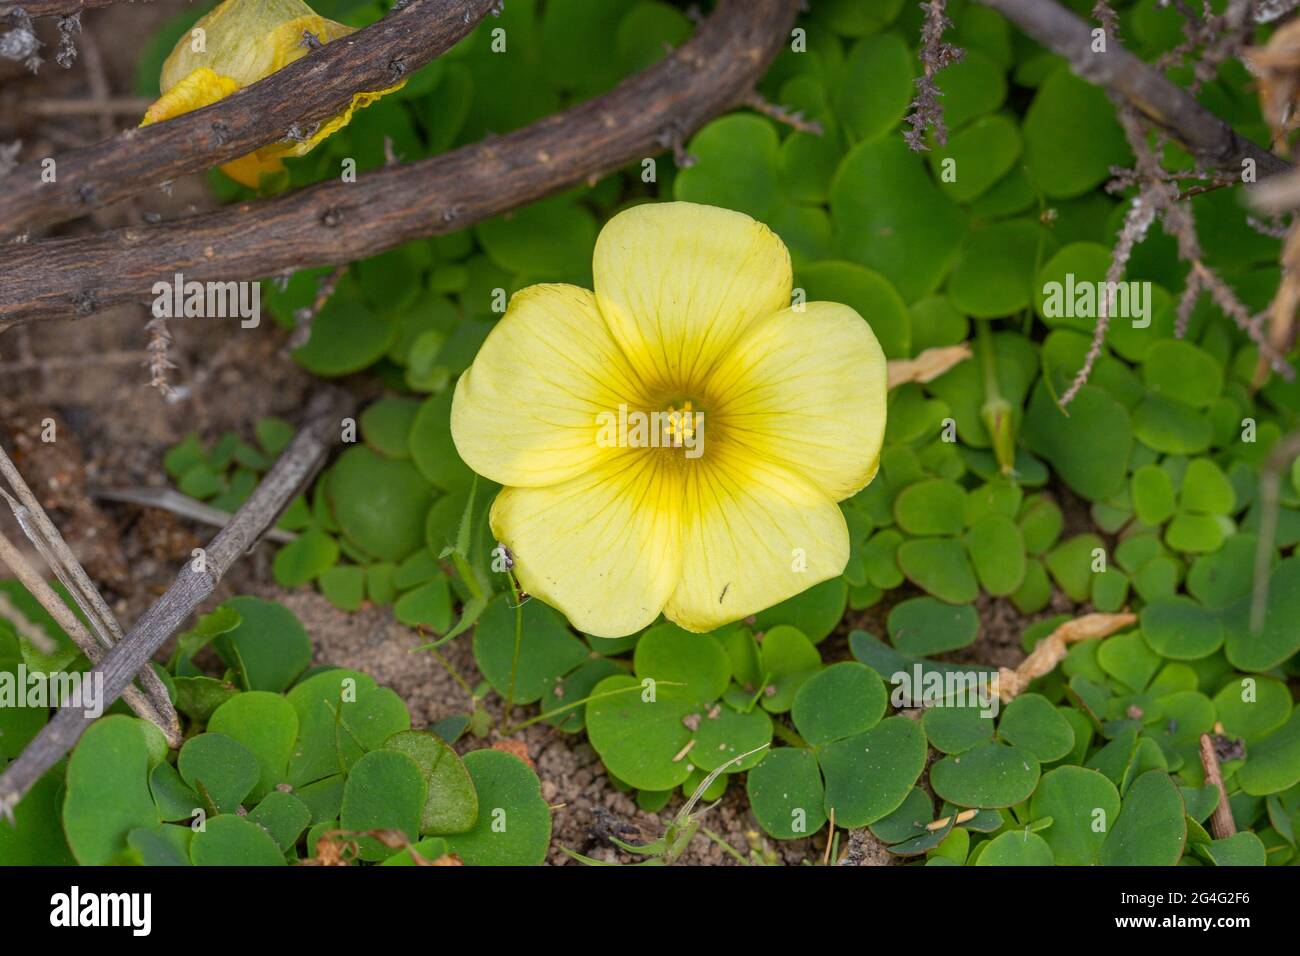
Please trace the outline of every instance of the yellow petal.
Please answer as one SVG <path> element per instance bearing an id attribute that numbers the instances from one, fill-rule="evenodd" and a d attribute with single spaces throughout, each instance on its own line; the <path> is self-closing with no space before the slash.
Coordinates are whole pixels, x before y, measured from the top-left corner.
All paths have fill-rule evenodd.
<path id="1" fill-rule="evenodd" d="M 681 511 L 681 578 L 663 613 L 682 627 L 697 632 L 708 631 L 757 612 L 842 573 L 849 555 L 848 531 L 842 512 L 820 489 L 793 472 L 737 449 L 710 450 L 697 464 L 704 467 L 687 469 Z"/>
<path id="2" fill-rule="evenodd" d="M 168 89 L 147 111 L 140 125 L 144 126 L 170 119 L 176 116 L 208 106 L 234 93 L 241 87 L 232 77 L 220 75 L 208 68 L 199 68 Z"/>
<path id="3" fill-rule="evenodd" d="M 617 215 L 605 225 L 597 240 L 593 260 L 595 289 L 599 307 L 615 337 L 644 381 L 661 387 L 665 393 L 688 392 L 698 379 L 732 347 L 752 324 L 789 305 L 792 282 L 789 254 L 780 239 L 766 226 L 738 212 L 689 203 L 677 202 L 639 205 Z"/>
<path id="4" fill-rule="evenodd" d="M 343 112 L 323 122 L 310 138 L 287 149 L 286 154 L 296 156 L 305 155 L 322 141 L 348 125 L 354 113 L 383 97 L 402 88 L 405 84 L 404 80 L 397 85 L 380 91 L 355 94 L 348 108 Z"/>
<path id="5" fill-rule="evenodd" d="M 461 457 L 477 472 L 503 485 L 525 487 L 549 486 L 586 473 L 601 463 L 640 450 L 605 447 L 599 442 L 601 414 L 616 414 L 620 404 L 641 405 L 638 383 L 597 311 L 593 294 L 574 285 L 551 284 L 528 287 L 513 295 L 505 315 L 491 331 L 470 368 L 457 383 L 451 414 L 451 431 Z"/>
<path id="6" fill-rule="evenodd" d="M 234 79 L 221 75 L 206 67 L 200 67 L 173 86 L 151 105 L 140 125 L 145 126 L 173 118 L 182 114 L 208 106 L 236 92 L 240 87 Z M 220 168 L 226 175 L 245 186 L 256 189 L 263 174 L 274 174 L 284 170 L 281 158 L 288 150 L 278 146 L 269 146 L 223 164 Z"/>
<path id="7" fill-rule="evenodd" d="M 237 80 L 241 86 L 248 86 L 309 53 L 309 48 L 304 41 L 304 32 L 311 32 L 322 44 L 355 32 L 355 28 L 320 17 L 302 0 L 227 0 L 197 22 L 193 31 L 183 36 L 163 65 L 161 85 L 164 92 L 196 69 L 206 67 Z"/>
<path id="8" fill-rule="evenodd" d="M 843 500 L 865 487 L 876 472 L 885 429 L 887 398 L 887 361 L 868 323 L 849 306 L 826 302 L 809 302 L 800 311 L 785 309 L 751 326 L 742 340 L 725 356 L 707 380 L 703 393 L 718 397 L 714 433 L 728 444 L 735 442 L 754 454 L 810 479 L 833 501 Z"/>
<path id="9" fill-rule="evenodd" d="M 161 82 L 163 97 L 149 110 L 144 124 L 160 121 L 206 105 L 242 87 L 249 86 L 309 54 L 308 33 L 323 45 L 355 32 L 355 28 L 318 16 L 301 0 L 228 0 L 197 22 L 193 32 L 182 37 L 162 67 Z M 404 86 L 406 81 L 382 90 L 355 94 L 346 110 L 324 121 L 302 141 L 272 144 L 221 166 L 223 172 L 244 185 L 257 189 L 263 175 L 282 173 L 284 156 L 302 156 L 349 123 L 355 111 Z M 219 77 L 224 87 L 219 97 L 209 88 L 212 77 Z M 203 85 L 197 88 L 195 77 L 200 77 Z"/>
<path id="10" fill-rule="evenodd" d="M 491 526 L 496 538 L 510 549 L 522 588 L 564 613 L 577 629 L 601 638 L 631 635 L 656 620 L 679 577 L 679 533 L 680 471 L 668 456 L 644 454 L 617 458 L 569 482 L 546 488 L 506 488 L 498 495 L 491 512 Z"/>
<path id="11" fill-rule="evenodd" d="M 264 44 L 270 50 L 271 66 L 264 75 L 268 75 L 307 55 L 310 50 L 305 34 L 309 33 L 322 45 L 356 32 L 357 28 L 321 17 L 313 12 L 307 12 L 279 25 L 267 35 Z"/>
<path id="12" fill-rule="evenodd" d="M 262 175 L 273 175 L 283 172 L 285 168 L 281 158 L 287 152 L 268 146 L 224 164 L 220 167 L 221 171 L 234 180 L 252 189 L 259 189 Z"/>

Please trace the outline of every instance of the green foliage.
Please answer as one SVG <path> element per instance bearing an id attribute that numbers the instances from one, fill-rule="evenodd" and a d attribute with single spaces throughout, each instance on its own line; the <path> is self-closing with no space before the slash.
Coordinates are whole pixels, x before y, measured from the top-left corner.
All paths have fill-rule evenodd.
<path id="1" fill-rule="evenodd" d="M 1152 769 L 1136 777 L 1123 799 L 1119 815 L 1101 847 L 1097 860 L 1104 865 L 1174 865 L 1183 852 L 1187 837 L 1183 800 L 1168 774 L 1160 769 Z"/>
<path id="2" fill-rule="evenodd" d="M 368 372 L 384 394 L 360 412 L 351 444 L 278 523 L 297 537 L 278 551 L 272 569 L 281 587 L 314 586 L 343 610 L 381 604 L 436 646 L 468 633 L 482 681 L 449 736 L 487 734 L 489 692 L 567 734 L 584 732 L 610 775 L 656 812 L 677 790 L 715 800 L 739 773 L 756 821 L 775 840 L 805 838 L 827 827 L 869 827 L 900 859 L 960 865 L 1299 863 L 1300 733 L 1292 686 L 1300 667 L 1300 459 L 1285 462 L 1275 503 L 1263 470 L 1276 444 L 1299 425 L 1294 384 L 1254 382 L 1259 350 L 1206 295 L 1176 333 L 1185 270 L 1172 241 L 1153 226 L 1121 277 L 1148 290 L 1147 314 L 1114 313 L 1086 381 L 1064 410 L 1059 403 L 1090 355 L 1102 282 L 1135 190 L 1105 191 L 1112 169 L 1133 159 L 1108 97 L 979 3 L 949 4 L 963 60 L 937 73 L 949 137 L 923 155 L 907 149 L 900 128 L 914 90 L 919 9 L 909 0 L 820 0 L 808 15 L 808 53 L 783 52 L 759 86 L 763 95 L 821 124 L 820 136 L 749 111 L 709 121 L 685 142 L 692 166 L 662 155 L 561 194 L 446 236 L 418 241 L 349 266 L 295 359 L 320 377 Z M 798 290 L 856 308 L 892 359 L 973 340 L 973 356 L 937 378 L 892 389 L 879 475 L 841 506 L 851 543 L 844 572 L 750 618 L 699 636 L 662 621 L 616 642 L 578 634 L 558 613 L 516 590 L 486 520 L 496 488 L 473 478 L 450 438 L 451 393 L 514 291 L 536 281 L 591 283 L 591 252 L 601 223 L 631 203 L 675 199 L 729 206 L 766 221 L 790 247 Z M 415 854 L 454 852 L 470 863 L 541 862 L 551 820 L 531 772 L 507 753 L 474 751 L 461 760 L 446 739 L 414 729 L 399 698 L 356 671 L 308 670 L 311 645 L 275 604 L 239 597 L 183 635 L 171 665 L 179 707 L 195 732 L 182 752 L 154 765 L 133 718 L 113 715 L 17 808 L 37 838 L 0 836 L 0 859 L 107 860 L 270 862 L 307 857 L 328 828 L 393 829 L 402 840 L 358 839 L 361 859 L 409 864 Z M 678 7 L 648 0 L 587 3 L 506 4 L 511 56 L 492 55 L 484 27 L 290 169 L 294 186 L 333 179 L 343 156 L 377 169 L 386 136 L 407 162 L 515 128 L 610 87 L 691 33 Z M 1009 627 L 990 607 L 1032 615 L 1133 610 L 1136 626 L 1073 646 L 1063 664 L 999 710 L 942 682 L 988 678 L 991 643 L 1019 641 L 1026 653 L 1063 618 Z M 286 422 L 267 418 L 246 435 L 190 436 L 166 455 L 165 468 L 178 489 L 226 511 L 239 506 L 292 435 Z M 1276 289 L 1278 244 L 1252 230 L 1231 188 L 1192 199 L 1207 264 L 1257 312 Z M 1201 732 L 1222 733 L 1224 782 L 1242 834 L 1211 841 L 1200 826 L 1213 809 L 1196 750 Z M 1178 24 L 1154 3 L 1118 4 L 1127 42 L 1150 61 L 1185 41 Z M 1200 86 L 1204 100 L 1263 130 L 1245 77 L 1230 63 Z M 306 270 L 262 289 L 280 325 L 314 303 L 325 270 Z M 23 613 L 61 643 L 53 658 L 0 634 L 0 671 L 21 661 L 71 668 L 78 654 L 30 602 Z M 0 759 L 11 759 L 45 717 L 0 711 Z M 188 12 L 151 41 L 141 61 L 141 90 L 193 18 Z M 648 857 L 668 862 L 699 823 L 688 809 Z M 193 804 L 210 810 L 209 831 L 181 844 L 172 834 Z M 899 677 L 942 684 L 914 721 Z M 209 644 L 227 670 L 205 675 L 194 659 Z M 86 780 L 113 796 L 102 809 L 87 797 Z M 1170 146 L 1171 169 L 1190 162 Z"/>
<path id="3" fill-rule="evenodd" d="M 537 865 L 544 861 L 550 844 L 551 826 L 550 809 L 541 795 L 538 778 L 528 767 L 511 755 L 491 750 L 481 750 L 465 755 L 464 764 L 479 797 L 480 812 L 474 826 L 464 832 L 448 837 L 448 847 L 470 865 Z"/>
<path id="4" fill-rule="evenodd" d="M 453 747 L 433 733 L 409 730 L 410 717 L 399 697 L 359 672 L 324 667 L 300 677 L 297 670 L 279 690 L 231 688 L 222 703 L 200 718 L 187 715 L 185 745 L 169 754 L 155 727 L 129 715 L 110 714 L 89 727 L 67 761 L 49 772 L 17 807 L 18 829 L 0 828 L 0 864 L 77 862 L 84 865 L 122 864 L 283 865 L 316 855 L 309 832 L 339 831 L 361 861 L 377 862 L 425 845 L 422 837 L 449 836 L 437 855 L 456 852 L 466 864 L 535 864 L 543 861 L 550 838 L 550 810 L 540 798 L 537 776 L 518 758 L 501 752 L 478 752 L 463 760 Z M 269 646 L 275 633 L 302 629 L 283 606 L 251 598 L 234 598 L 211 617 L 221 621 L 233 607 L 238 618 L 223 636 L 236 650 L 254 636 Z M 280 674 L 265 654 L 254 674 Z M 188 654 L 177 654 L 172 666 L 194 667 Z M 508 813 L 509 825 L 494 825 L 498 813 Z"/>
<path id="5" fill-rule="evenodd" d="M 109 716 L 88 729 L 67 763 L 65 792 L 62 809 L 63 832 L 77 862 L 82 865 L 105 865 L 126 850 L 126 836 L 135 828 L 150 828 L 160 823 L 159 812 L 151 797 L 148 784 L 149 752 L 142 725 L 137 719 L 123 716 Z"/>

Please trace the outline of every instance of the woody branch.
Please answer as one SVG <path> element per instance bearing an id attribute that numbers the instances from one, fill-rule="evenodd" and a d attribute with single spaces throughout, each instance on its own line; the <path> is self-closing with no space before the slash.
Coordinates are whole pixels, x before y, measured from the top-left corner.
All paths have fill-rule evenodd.
<path id="1" fill-rule="evenodd" d="M 470 32 L 493 9 L 495 0 L 416 0 L 372 25 L 334 43 L 326 44 L 264 79 L 212 105 L 151 126 L 129 130 L 98 143 L 53 157 L 55 181 L 46 181 L 42 162 L 27 163 L 10 172 L 0 195 L 0 229 L 13 233 L 31 226 L 63 222 L 187 174 L 196 173 L 288 138 L 347 109 L 355 94 L 388 88 L 444 52 Z"/>
<path id="2" fill-rule="evenodd" d="M 255 279 L 291 270 L 357 260 L 414 239 L 453 231 L 673 147 L 713 116 L 742 102 L 788 37 L 800 0 L 722 0 L 688 43 L 607 93 L 502 137 L 490 138 L 420 162 L 374 170 L 351 182 L 324 182 L 278 199 L 241 204 L 207 215 L 81 237 L 44 240 L 13 246 L 7 255 L 6 281 L 0 285 L 0 331 L 30 320 L 90 315 L 106 306 L 148 299 L 153 283 L 179 272 L 196 281 Z"/>

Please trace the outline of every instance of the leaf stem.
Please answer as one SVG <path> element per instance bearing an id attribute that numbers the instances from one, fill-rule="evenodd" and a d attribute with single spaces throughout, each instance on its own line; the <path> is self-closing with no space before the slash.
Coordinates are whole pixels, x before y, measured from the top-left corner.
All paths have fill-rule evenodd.
<path id="1" fill-rule="evenodd" d="M 778 720 L 773 720 L 773 726 L 774 734 L 779 737 L 789 745 L 806 749 L 810 746 L 804 738 L 794 730 Z"/>
<path id="2" fill-rule="evenodd" d="M 520 591 L 513 572 L 508 571 L 507 575 L 511 590 L 515 615 L 515 636 L 511 669 L 504 709 L 502 717 L 503 733 L 511 733 L 520 728 L 511 729 L 510 718 L 514 703 L 514 699 L 522 639 L 522 611 L 523 603 L 520 599 Z"/>
<path id="3" fill-rule="evenodd" d="M 745 858 L 722 837 L 718 834 L 706 827 L 701 826 L 700 832 L 717 845 L 726 853 L 742 865 L 752 865 L 751 861 Z"/>
<path id="4" fill-rule="evenodd" d="M 448 659 L 441 654 L 434 646 L 429 646 L 428 649 L 435 658 L 447 671 L 453 679 L 462 689 L 473 702 L 475 696 L 473 690 L 464 678 Z"/>
<path id="5" fill-rule="evenodd" d="M 1012 430 L 1011 407 L 999 389 L 993 342 L 988 320 L 975 320 L 978 348 L 983 375 L 985 401 L 981 409 L 981 415 L 989 433 L 995 457 L 1003 475 L 1014 475 L 1015 458 L 1014 435 Z"/>
<path id="6" fill-rule="evenodd" d="M 509 728 L 509 733 L 514 733 L 540 722 L 593 701 L 603 699 L 633 691 L 641 690 L 641 684 L 631 686 L 592 695 L 554 709 L 548 710 Z M 683 682 L 660 681 L 656 681 L 656 687 L 670 687 L 686 686 Z"/>

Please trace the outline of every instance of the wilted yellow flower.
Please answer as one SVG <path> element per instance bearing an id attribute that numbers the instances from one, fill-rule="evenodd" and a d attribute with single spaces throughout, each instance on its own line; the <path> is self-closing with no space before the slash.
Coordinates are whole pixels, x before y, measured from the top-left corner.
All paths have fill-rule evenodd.
<path id="1" fill-rule="evenodd" d="M 160 82 L 163 95 L 148 110 L 140 126 L 160 122 L 216 102 L 260 80 L 308 54 L 312 40 L 324 44 L 355 32 L 355 28 L 318 16 L 303 0 L 226 0 L 198 21 L 193 31 L 182 38 L 163 65 Z M 326 121 L 300 142 L 271 144 L 221 166 L 222 171 L 245 186 L 258 187 L 261 175 L 282 172 L 284 156 L 301 156 L 348 123 L 356 110 L 405 85 L 399 84 L 382 91 L 356 94 L 346 111 Z"/>
<path id="2" fill-rule="evenodd" d="M 594 252 L 594 292 L 563 284 L 534 285 L 518 292 L 456 388 L 450 423 L 458 452 L 474 470 L 505 486 L 490 511 L 493 533 L 511 551 L 522 588 L 564 612 L 577 628 L 600 637 L 624 636 L 651 624 L 660 612 L 686 629 L 705 632 L 770 606 L 844 571 L 850 540 L 838 503 L 867 485 L 877 471 L 886 417 L 886 360 L 870 327 L 853 309 L 837 303 L 811 302 L 791 307 L 792 277 L 788 250 L 769 228 L 738 212 L 681 202 L 636 206 L 612 218 L 601 231 Z"/>

